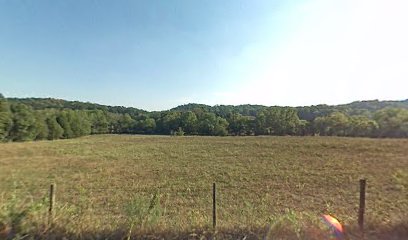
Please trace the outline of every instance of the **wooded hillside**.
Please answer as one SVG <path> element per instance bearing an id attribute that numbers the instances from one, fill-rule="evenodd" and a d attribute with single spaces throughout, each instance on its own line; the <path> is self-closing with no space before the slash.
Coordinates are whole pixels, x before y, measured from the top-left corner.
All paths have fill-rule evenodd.
<path id="1" fill-rule="evenodd" d="M 61 139 L 72 138 L 92 134 L 114 133 L 121 134 L 161 134 L 184 135 L 215 135 L 219 136 L 232 135 L 312 135 L 375 137 L 408 137 L 408 99 L 403 101 L 364 101 L 334 106 L 322 105 L 299 107 L 288 107 L 253 105 L 221 105 L 211 106 L 200 104 L 186 104 L 166 111 L 150 112 L 135 108 L 118 106 L 108 106 L 91 103 L 48 98 L 6 98 L 0 95 L 0 141 L 20 141 L 50 139 Z"/>

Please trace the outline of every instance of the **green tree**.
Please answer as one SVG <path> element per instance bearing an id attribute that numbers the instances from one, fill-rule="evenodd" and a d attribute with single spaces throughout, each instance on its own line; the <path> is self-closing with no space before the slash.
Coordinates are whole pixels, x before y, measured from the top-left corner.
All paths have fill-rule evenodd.
<path id="1" fill-rule="evenodd" d="M 251 129 L 250 118 L 247 116 L 242 116 L 241 114 L 237 113 L 229 113 L 226 120 L 228 121 L 229 125 L 228 124 L 229 133 L 233 134 L 234 135 L 245 135 L 250 133 L 251 131 L 250 127 Z"/>
<path id="2" fill-rule="evenodd" d="M 71 129 L 73 134 L 73 137 L 76 137 L 88 135 L 91 133 L 91 123 L 86 112 L 82 110 L 80 110 L 72 111 L 72 110 L 68 112 L 70 116 L 69 119 L 71 125 Z"/>
<path id="3" fill-rule="evenodd" d="M 174 131 L 171 132 L 171 135 L 174 136 L 184 136 L 185 133 L 181 127 L 179 127 L 178 130 Z"/>
<path id="4" fill-rule="evenodd" d="M 296 131 L 296 134 L 302 136 L 311 135 L 313 132 L 312 128 L 312 124 L 309 121 L 305 120 L 300 120 Z"/>
<path id="5" fill-rule="evenodd" d="M 292 135 L 297 133 L 300 122 L 299 118 L 295 109 L 291 108 L 273 107 L 269 107 L 271 108 L 266 108 L 262 110 L 258 113 L 255 121 L 256 131 L 257 135 L 263 134 L 272 135 L 287 135 L 285 134 Z"/>
<path id="6" fill-rule="evenodd" d="M 13 125 L 10 131 L 10 136 L 11 140 L 16 141 L 23 141 L 34 140 L 36 136 L 37 132 L 36 125 L 36 121 L 34 117 L 33 110 L 28 106 L 24 104 L 19 103 L 11 105 L 11 109 L 13 116 Z"/>
<path id="7" fill-rule="evenodd" d="M 62 138 L 64 133 L 64 129 L 61 127 L 57 121 L 56 117 L 53 113 L 52 115 L 48 116 L 46 120 L 46 121 L 48 128 L 48 135 L 47 139 L 51 140 L 58 139 Z"/>
<path id="8" fill-rule="evenodd" d="M 325 136 L 328 134 L 329 124 L 327 120 L 327 117 L 316 117 L 313 122 L 313 125 L 314 133 L 321 136 Z"/>
<path id="9" fill-rule="evenodd" d="M 13 121 L 12 119 L 12 115 L 8 102 L 6 98 L 5 99 L 1 93 L 0 95 L 0 141 L 3 141 L 7 139 L 9 134 L 9 132 L 12 126 Z"/>
<path id="10" fill-rule="evenodd" d="M 83 110 L 64 110 L 59 113 L 59 114 L 57 118 L 57 121 L 64 131 L 63 136 L 63 138 L 73 138 L 81 136 L 88 135 L 91 133 L 91 123 L 89 119 L 88 118 L 88 114 Z"/>
<path id="11" fill-rule="evenodd" d="M 225 119 L 221 117 L 216 117 L 216 122 L 213 134 L 210 135 L 220 136 L 224 136 L 228 135 L 228 121 Z"/>
<path id="12" fill-rule="evenodd" d="M 256 116 L 255 123 L 255 134 L 258 135 L 265 135 L 269 134 L 269 132 L 267 128 L 266 120 L 266 116 L 264 111 L 260 111 Z"/>
<path id="13" fill-rule="evenodd" d="M 374 120 L 378 123 L 379 127 L 378 133 L 380 137 L 408 137 L 408 109 L 396 108 L 385 108 L 374 113 Z"/>
<path id="14" fill-rule="evenodd" d="M 62 127 L 63 131 L 63 138 L 67 139 L 69 138 L 73 138 L 74 136 L 73 132 L 71 128 L 70 117 L 69 110 L 64 110 L 60 112 L 59 113 L 56 119 L 59 125 Z"/>
<path id="15" fill-rule="evenodd" d="M 109 123 L 108 119 L 107 112 L 103 110 L 93 110 L 88 112 L 89 118 L 89 120 L 91 124 L 91 133 L 94 134 L 99 134 L 108 133 L 109 129 Z"/>
<path id="16" fill-rule="evenodd" d="M 348 131 L 350 127 L 350 121 L 348 116 L 343 113 L 339 112 L 335 112 L 331 114 L 330 114 L 327 119 L 329 127 L 328 132 L 329 130 L 329 135 L 342 136 L 346 136 Z"/>
<path id="17" fill-rule="evenodd" d="M 182 113 L 180 119 L 180 127 L 188 134 L 192 135 L 197 133 L 197 123 L 198 121 L 197 117 L 195 113 L 191 111 L 187 111 Z"/>
<path id="18" fill-rule="evenodd" d="M 177 111 L 171 111 L 163 114 L 159 120 L 158 125 L 159 131 L 164 134 L 169 134 L 172 132 L 177 131 L 180 126 L 181 126 L 180 123 L 181 112 Z"/>
<path id="19" fill-rule="evenodd" d="M 132 133 L 132 129 L 134 129 L 135 121 L 130 115 L 126 113 L 127 114 L 121 114 L 117 122 L 117 127 L 118 133 L 128 133 L 126 134 Z"/>
<path id="20" fill-rule="evenodd" d="M 46 113 L 42 110 L 37 110 L 39 111 L 34 111 L 35 121 L 35 127 L 37 132 L 36 133 L 35 140 L 40 140 L 47 139 L 49 134 L 49 131 L 48 126 L 46 122 Z"/>
<path id="21" fill-rule="evenodd" d="M 293 108 L 282 108 L 281 111 L 281 113 L 283 121 L 281 124 L 280 128 L 282 129 L 280 133 L 281 134 L 285 134 L 292 135 L 296 134 L 297 131 L 300 123 L 300 120 L 298 116 L 297 111 Z"/>
<path id="22" fill-rule="evenodd" d="M 213 113 L 204 113 L 199 121 L 198 126 L 198 131 L 200 135 L 209 135 L 224 136 L 228 134 L 227 127 L 228 127 L 228 123 L 226 119 L 219 117 L 218 117 Z"/>
<path id="23" fill-rule="evenodd" d="M 376 121 L 368 118 L 369 117 L 359 115 L 358 116 L 354 116 L 350 117 L 350 131 L 348 135 L 350 136 L 365 137 L 371 137 L 375 136 L 377 132 L 379 127 Z"/>
<path id="24" fill-rule="evenodd" d="M 135 132 L 138 133 L 142 133 L 151 134 L 155 132 L 156 128 L 156 121 L 152 118 L 148 118 L 141 120 L 137 121 L 136 126 L 136 128 Z"/>
<path id="25" fill-rule="evenodd" d="M 337 136 L 346 136 L 350 133 L 351 124 L 350 120 L 348 116 L 340 112 L 335 112 L 328 115 L 330 116 L 318 117 L 313 121 L 315 132 L 320 135 Z"/>

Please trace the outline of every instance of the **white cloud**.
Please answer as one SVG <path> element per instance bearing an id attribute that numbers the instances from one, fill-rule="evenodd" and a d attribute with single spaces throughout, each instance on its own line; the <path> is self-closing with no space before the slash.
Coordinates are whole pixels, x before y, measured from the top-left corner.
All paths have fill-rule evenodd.
<path id="1" fill-rule="evenodd" d="M 240 80 L 234 85 L 229 86 L 231 90 L 223 94 L 214 94 L 215 103 L 232 104 L 253 103 L 271 105 L 305 105 L 323 103 L 333 104 L 368 99 L 401 99 L 408 98 L 408 30 L 408 1 L 355 0 L 341 1 L 315 0 L 293 7 L 285 14 L 281 14 L 284 18 L 279 20 L 286 26 L 287 30 L 284 35 L 274 36 L 272 32 L 265 33 L 265 39 L 270 42 L 271 36 L 281 38 L 278 46 L 269 46 L 261 40 L 243 50 L 238 61 L 233 61 L 241 75 Z"/>

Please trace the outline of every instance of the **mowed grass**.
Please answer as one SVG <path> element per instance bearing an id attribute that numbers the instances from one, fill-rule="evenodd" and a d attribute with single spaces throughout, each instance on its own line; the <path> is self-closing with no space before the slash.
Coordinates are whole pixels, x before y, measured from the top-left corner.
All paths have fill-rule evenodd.
<path id="1" fill-rule="evenodd" d="M 126 206 L 135 198 L 149 199 L 154 194 L 159 195 L 162 214 L 155 225 L 154 229 L 187 231 L 209 228 L 212 223 L 212 182 L 217 184 L 217 198 L 218 227 L 223 228 L 263 228 L 281 216 L 292 212 L 312 217 L 327 213 L 334 215 L 344 224 L 352 226 L 356 224 L 359 198 L 359 178 L 367 178 L 366 221 L 385 225 L 406 218 L 408 214 L 408 189 L 406 176 L 408 169 L 408 139 L 380 139 L 324 137 L 184 137 L 121 135 L 94 135 L 78 139 L 0 144 L 0 192 L 5 200 L 13 192 L 36 199 L 46 196 L 51 183 L 57 183 L 56 202 L 61 209 L 56 218 L 70 217 L 70 221 L 64 222 L 64 228 L 91 231 L 112 230 L 126 226 Z"/>

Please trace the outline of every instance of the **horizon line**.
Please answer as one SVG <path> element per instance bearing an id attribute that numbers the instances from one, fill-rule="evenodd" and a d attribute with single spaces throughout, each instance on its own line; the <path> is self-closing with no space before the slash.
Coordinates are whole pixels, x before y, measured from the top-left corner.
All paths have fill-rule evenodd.
<path id="1" fill-rule="evenodd" d="M 111 107 L 118 107 L 133 108 L 149 112 L 154 112 L 167 111 L 171 110 L 180 106 L 187 105 L 191 104 L 204 105 L 211 107 L 220 106 L 239 106 L 250 105 L 254 106 L 275 107 L 290 107 L 294 108 L 301 107 L 308 107 L 324 105 L 329 106 L 333 106 L 346 105 L 351 104 L 357 102 L 371 102 L 375 101 L 382 102 L 401 102 L 408 101 L 408 98 L 399 100 L 393 99 L 379 99 L 359 100 L 355 100 L 350 102 L 334 104 L 318 103 L 320 104 L 302 105 L 293 106 L 285 105 L 274 105 L 254 104 L 248 103 L 235 105 L 231 104 L 217 104 L 213 105 L 202 103 L 194 102 L 184 103 L 168 109 L 156 110 L 148 110 L 141 108 L 133 106 L 117 105 L 106 104 L 100 103 L 84 100 L 70 100 L 61 98 L 49 97 L 19 97 L 13 96 L 9 97 L 3 96 L 7 99 L 50 99 L 67 101 L 72 102 L 78 102 L 94 104 Z"/>

